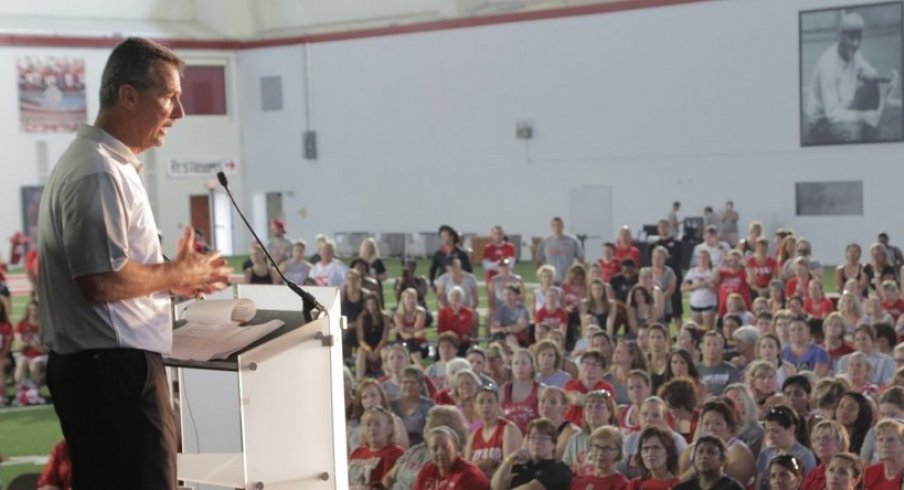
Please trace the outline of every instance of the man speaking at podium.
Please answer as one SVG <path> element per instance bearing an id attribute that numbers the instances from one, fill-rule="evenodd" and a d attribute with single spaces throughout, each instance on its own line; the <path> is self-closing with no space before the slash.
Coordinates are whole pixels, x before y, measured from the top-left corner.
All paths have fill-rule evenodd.
<path id="1" fill-rule="evenodd" d="M 43 193 L 39 216 L 40 304 L 42 339 L 51 349 L 47 380 L 72 459 L 73 489 L 173 489 L 176 484 L 176 433 L 162 357 L 173 348 L 169 293 L 190 296 L 225 288 L 230 271 L 222 257 L 194 252 L 192 228 L 186 228 L 173 261 L 164 264 L 156 223 L 140 176 L 142 166 L 136 155 L 164 142 L 169 127 L 184 114 L 180 99 L 182 62 L 171 50 L 148 40 L 131 37 L 114 48 L 103 71 L 100 90 L 100 110 L 94 125 L 83 125 L 55 167 Z"/>

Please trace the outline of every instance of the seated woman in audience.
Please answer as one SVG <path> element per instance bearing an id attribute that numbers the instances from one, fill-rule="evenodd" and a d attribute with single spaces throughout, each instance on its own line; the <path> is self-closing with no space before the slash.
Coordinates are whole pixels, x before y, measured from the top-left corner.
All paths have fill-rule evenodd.
<path id="1" fill-rule="evenodd" d="M 870 289 L 878 291 L 885 280 L 896 280 L 896 272 L 891 262 L 886 248 L 882 243 L 876 242 L 870 248 L 870 258 L 867 264 L 864 266 L 863 271 L 867 278 Z"/>
<path id="2" fill-rule="evenodd" d="M 527 423 L 538 417 L 538 402 L 540 383 L 535 380 L 536 371 L 532 354 L 526 349 L 520 349 L 512 354 L 512 381 L 503 385 L 501 389 L 502 399 L 501 404 L 504 418 L 514 423 L 523 434 L 526 433 Z"/>
<path id="3" fill-rule="evenodd" d="M 561 388 L 572 379 L 571 375 L 561 369 L 563 360 L 563 356 L 557 345 L 552 341 L 547 339 L 535 344 L 534 351 L 537 367 L 536 381 L 544 385 L 555 386 Z"/>
<path id="4" fill-rule="evenodd" d="M 820 279 L 815 278 L 810 280 L 808 287 L 808 296 L 804 302 L 804 309 L 811 317 L 824 319 L 827 315 L 835 311 L 835 306 L 824 294 L 822 283 Z"/>
<path id="5" fill-rule="evenodd" d="M 552 266 L 547 264 L 538 268 L 536 273 L 539 286 L 533 291 L 531 305 L 531 311 L 535 313 L 542 308 L 545 303 L 546 294 L 550 290 L 554 290 L 558 292 L 561 298 L 562 290 L 559 286 L 555 285 L 556 269 Z"/>
<path id="6" fill-rule="evenodd" d="M 899 336 L 895 329 L 895 327 L 889 324 L 879 323 L 874 326 L 876 333 L 876 337 L 874 341 L 874 346 L 875 352 L 891 357 L 893 349 L 900 341 Z M 886 377 L 886 382 L 889 380 Z M 901 326 L 898 327 L 900 330 Z"/>
<path id="7" fill-rule="evenodd" d="M 768 465 L 772 458 L 780 454 L 789 454 L 795 456 L 803 465 L 805 474 L 816 467 L 816 461 L 813 452 L 808 448 L 809 442 L 805 437 L 809 435 L 807 430 L 799 431 L 798 427 L 803 423 L 792 408 L 782 405 L 775 405 L 768 410 L 764 418 L 766 437 L 766 445 L 760 453 L 756 463 L 757 479 L 757 489 L 762 490 L 768 489 L 769 483 Z M 800 434 L 804 434 L 805 440 L 798 440 Z"/>
<path id="8" fill-rule="evenodd" d="M 481 381 L 478 375 L 469 369 L 465 369 L 458 372 L 452 379 L 453 382 L 452 387 L 451 396 L 454 402 L 454 406 L 462 413 L 465 418 L 469 432 L 476 430 L 482 426 L 482 422 L 477 412 L 476 403 L 476 395 L 481 386 L 486 386 Z"/>
<path id="9" fill-rule="evenodd" d="M 755 460 L 753 454 L 745 443 L 734 435 L 737 433 L 737 420 L 735 411 L 725 400 L 714 400 L 704 403 L 698 428 L 698 434 L 704 434 L 713 435 L 719 438 L 725 443 L 727 448 L 726 467 L 725 471 L 731 477 L 745 484 L 749 484 L 755 474 Z M 683 481 L 695 476 L 695 471 L 691 464 L 691 457 L 695 445 L 690 445 L 681 456 L 679 465 Z"/>
<path id="10" fill-rule="evenodd" d="M 625 490 L 666 490 L 675 487 L 679 481 L 677 477 L 678 469 L 678 453 L 671 435 L 668 431 L 655 427 L 650 427 L 642 431 L 638 446 L 641 454 L 640 463 L 643 475 L 630 481 Z"/>
<path id="11" fill-rule="evenodd" d="M 758 360 L 748 365 L 745 371 L 744 378 L 759 411 L 758 417 L 765 414 L 765 403 L 768 398 L 778 392 L 778 388 L 775 365 L 766 360 Z"/>
<path id="12" fill-rule="evenodd" d="M 589 350 L 583 354 L 580 361 L 579 374 L 577 379 L 573 379 L 566 383 L 564 390 L 568 396 L 569 406 L 566 412 L 566 418 L 577 425 L 582 424 L 584 419 L 582 414 L 587 394 L 599 390 L 605 390 L 612 395 L 615 391 L 611 384 L 604 379 L 603 374 L 604 357 L 598 350 Z M 613 407 L 612 416 L 616 415 Z"/>
<path id="13" fill-rule="evenodd" d="M 410 490 L 414 487 L 418 472 L 430 461 L 430 455 L 425 441 L 412 446 L 398 459 L 393 467 L 383 478 L 383 487 L 392 490 Z M 446 426 L 455 433 L 459 441 L 465 441 L 468 436 L 468 431 L 461 413 L 455 407 L 443 406 L 434 406 L 427 413 L 422 439 L 433 429 L 440 426 Z M 462 448 L 458 443 L 457 448 L 460 452 Z"/>
<path id="14" fill-rule="evenodd" d="M 623 458 L 623 437 L 620 431 L 613 427 L 603 425 L 592 432 L 589 438 L 590 450 L 588 454 L 588 460 L 593 469 L 591 474 L 578 477 L 571 483 L 570 490 L 624 490 L 628 483 L 628 479 L 621 473 L 616 470 L 615 464 Z"/>
<path id="15" fill-rule="evenodd" d="M 496 386 L 482 386 L 478 391 L 476 398 L 476 407 L 478 416 L 482 422 L 482 427 L 471 433 L 466 446 L 466 458 L 475 464 L 489 477 L 494 473 L 504 459 L 520 447 L 522 443 L 522 434 L 514 423 L 500 417 L 500 398 Z"/>
<path id="16" fill-rule="evenodd" d="M 878 400 L 878 419 L 894 419 L 904 423 L 904 389 L 900 386 L 892 386 L 883 392 Z M 867 433 L 861 446 L 860 455 L 863 460 L 868 464 L 873 463 L 877 461 L 876 445 L 876 427 L 873 425 Z"/>
<path id="17" fill-rule="evenodd" d="M 846 290 L 841 295 L 838 299 L 838 305 L 837 312 L 841 317 L 845 333 L 854 331 L 854 327 L 860 324 L 860 319 L 863 318 L 863 300 L 857 298 L 856 294 Z"/>
<path id="18" fill-rule="evenodd" d="M 558 330 L 567 335 L 569 324 L 569 316 L 565 309 L 561 306 L 559 294 L 555 290 L 551 290 L 546 293 L 547 296 L 543 307 L 536 311 L 534 316 L 535 332 L 535 336 L 538 340 L 544 338 L 549 331 L 554 330 Z"/>
<path id="19" fill-rule="evenodd" d="M 800 486 L 801 490 L 826 490 L 826 471 L 827 463 L 834 454 L 849 451 L 849 438 L 846 430 L 839 422 L 832 420 L 822 420 L 815 425 L 811 432 L 811 441 L 816 458 L 820 464 L 812 470 L 807 473 Z"/>
<path id="20" fill-rule="evenodd" d="M 703 331 L 697 323 L 691 321 L 683 324 L 676 337 L 676 345 L 677 349 L 683 350 L 689 354 L 694 363 L 699 362 L 701 355 L 700 350 L 700 345 L 703 335 Z"/>
<path id="21" fill-rule="evenodd" d="M 435 290 L 438 306 L 447 306 L 448 302 L 446 293 L 454 286 L 459 286 L 464 293 L 463 304 L 475 310 L 478 306 L 478 287 L 476 278 L 470 271 L 463 268 L 462 261 L 458 258 L 451 258 L 446 267 L 447 272 L 438 277 L 435 282 Z"/>
<path id="22" fill-rule="evenodd" d="M 756 327 L 747 325 L 737 329 L 731 334 L 735 345 L 736 355 L 729 360 L 737 367 L 741 369 L 749 365 L 757 359 L 756 348 L 760 335 L 759 331 Z"/>
<path id="23" fill-rule="evenodd" d="M 835 412 L 842 396 L 848 390 L 850 386 L 848 381 L 841 377 L 827 377 L 819 380 L 813 387 L 812 398 L 816 416 L 820 419 L 831 419 L 835 420 Z"/>
<path id="24" fill-rule="evenodd" d="M 852 279 L 855 280 L 861 292 L 867 292 L 869 285 L 869 278 L 864 271 L 864 268 L 860 261 L 862 254 L 862 250 L 859 244 L 855 243 L 851 243 L 846 246 L 844 263 L 836 267 L 835 275 L 835 283 L 837 287 L 837 292 L 842 293 L 847 286 L 847 282 Z"/>
<path id="25" fill-rule="evenodd" d="M 776 253 L 776 259 L 778 268 L 779 278 L 783 281 L 787 281 L 792 275 L 789 269 L 792 261 L 796 254 L 797 246 L 797 237 L 790 235 L 782 239 L 777 248 Z"/>
<path id="26" fill-rule="evenodd" d="M 364 260 L 368 266 L 368 275 L 376 279 L 381 286 L 387 277 L 387 269 L 380 257 L 379 249 L 374 238 L 368 237 L 363 240 L 360 245 L 358 251 L 358 257 Z"/>
<path id="27" fill-rule="evenodd" d="M 882 308 L 880 298 L 874 296 L 866 298 L 863 303 L 864 315 L 858 324 L 873 325 L 881 323 L 886 323 L 893 324 L 894 320 L 891 315 Z"/>
<path id="28" fill-rule="evenodd" d="M 697 255 L 696 265 L 690 269 L 684 277 L 684 281 L 681 287 L 682 291 L 690 293 L 689 304 L 691 308 L 693 321 L 707 330 L 713 327 L 716 310 L 718 303 L 718 297 L 716 293 L 716 284 L 713 278 L 713 273 L 710 255 L 706 250 L 700 250 Z"/>
<path id="29" fill-rule="evenodd" d="M 417 291 L 411 287 L 402 291 L 399 305 L 394 314 L 393 319 L 397 339 L 404 343 L 414 362 L 422 366 L 422 359 L 426 357 L 428 351 L 426 333 L 426 320 L 427 316 L 426 309 L 417 303 Z"/>
<path id="30" fill-rule="evenodd" d="M 634 335 L 638 335 L 638 330 L 662 319 L 666 299 L 658 285 L 654 284 L 651 270 L 648 266 L 640 269 L 638 276 L 639 280 L 638 284 L 632 287 L 629 292 L 626 311 L 629 329 Z"/>
<path id="31" fill-rule="evenodd" d="M 666 373 L 666 380 L 669 381 L 678 377 L 687 377 L 692 383 L 697 394 L 697 399 L 701 404 L 707 395 L 707 390 L 706 386 L 702 381 L 696 364 L 689 353 L 683 349 L 676 349 L 669 354 L 668 363 L 668 367 Z"/>
<path id="32" fill-rule="evenodd" d="M 756 355 L 757 359 L 770 362 L 776 369 L 776 382 L 778 386 L 782 386 L 785 380 L 789 377 L 797 374 L 797 369 L 790 363 L 781 358 L 781 343 L 779 339 L 775 334 L 768 333 L 760 336 L 757 342 L 756 351 Z"/>
<path id="33" fill-rule="evenodd" d="M 839 359 L 848 354 L 854 351 L 854 348 L 845 338 L 848 332 L 843 316 L 838 312 L 833 312 L 826 317 L 823 323 L 823 328 L 825 336 L 825 348 L 829 356 L 831 364 L 831 368 L 834 370 Z"/>
<path id="34" fill-rule="evenodd" d="M 641 370 L 633 370 L 628 373 L 627 386 L 628 395 L 631 402 L 630 404 L 620 405 L 617 407 L 619 423 L 619 427 L 627 434 L 641 430 L 641 419 L 640 415 L 642 403 L 653 393 L 649 372 Z"/>
<path id="35" fill-rule="evenodd" d="M 430 430 L 425 437 L 431 460 L 420 470 L 415 481 L 414 490 L 427 490 L 459 488 L 463 489 L 490 490 L 489 480 L 484 472 L 477 466 L 469 461 L 460 454 L 460 438 L 451 428 L 439 426 Z"/>
<path id="36" fill-rule="evenodd" d="M 902 479 L 904 474 L 904 424 L 898 420 L 890 419 L 883 419 L 876 427 L 877 453 L 879 462 L 865 468 L 863 480 L 864 487 L 870 490 L 899 490 L 904 483 Z"/>
<path id="37" fill-rule="evenodd" d="M 562 459 L 570 468 L 575 477 L 591 474 L 593 470 L 592 465 L 588 458 L 588 453 L 590 448 L 589 437 L 592 432 L 598 428 L 607 425 L 617 427 L 618 423 L 616 408 L 613 397 L 608 391 L 598 390 L 587 394 L 581 422 L 582 430 L 571 435 L 567 441 Z"/>
<path id="38" fill-rule="evenodd" d="M 767 470 L 770 490 L 800 490 L 805 474 L 803 466 L 794 455 L 780 455 L 773 458 L 769 463 Z"/>
<path id="39" fill-rule="evenodd" d="M 510 257 L 506 257 L 496 262 L 497 266 L 496 273 L 487 281 L 486 285 L 488 305 L 489 311 L 488 316 L 492 316 L 492 312 L 496 305 L 504 301 L 504 293 L 505 289 L 512 285 L 517 286 L 522 293 L 526 291 L 524 281 L 522 277 L 512 272 L 512 267 L 514 263 L 514 259 Z M 524 302 L 524 298 L 519 295 L 519 302 Z"/>
<path id="40" fill-rule="evenodd" d="M 765 434 L 762 426 L 759 422 L 760 416 L 756 402 L 748 387 L 740 383 L 735 383 L 726 387 L 725 392 L 725 397 L 733 402 L 737 417 L 738 425 L 738 438 L 742 440 L 748 447 L 753 455 L 758 455 L 762 447 Z"/>
<path id="41" fill-rule="evenodd" d="M 651 268 L 654 282 L 663 293 L 664 302 L 661 321 L 666 324 L 672 321 L 673 316 L 672 297 L 679 288 L 677 273 L 665 263 L 669 258 L 669 252 L 666 247 L 659 245 L 653 248 L 651 259 Z"/>
<path id="42" fill-rule="evenodd" d="M 815 278 L 810 272 L 809 263 L 805 257 L 798 257 L 794 262 L 793 268 L 794 274 L 785 284 L 785 295 L 787 298 L 798 297 L 804 299 L 808 297 L 809 293 L 808 286 L 811 280 Z"/>
<path id="43" fill-rule="evenodd" d="M 423 442 L 422 438 L 427 412 L 434 406 L 434 402 L 422 394 L 425 378 L 424 373 L 417 366 L 407 366 L 402 370 L 401 379 L 401 395 L 399 399 L 391 402 L 391 407 L 394 413 L 401 418 L 407 432 L 410 444 L 417 444 Z"/>
<path id="44" fill-rule="evenodd" d="M 555 451 L 557 440 L 557 430 L 553 422 L 544 418 L 538 418 L 530 422 L 527 427 L 525 447 L 519 449 L 504 459 L 501 465 L 492 477 L 491 486 L 494 490 L 501 490 L 513 488 L 521 488 L 568 489 L 572 479 L 572 473 L 566 465 L 555 457 Z"/>
<path id="45" fill-rule="evenodd" d="M 382 349 L 382 363 L 385 374 L 379 380 L 390 401 L 398 400 L 401 394 L 401 377 L 402 369 L 410 364 L 409 355 L 403 344 L 391 344 Z"/>
<path id="46" fill-rule="evenodd" d="M 445 390 L 448 386 L 447 363 L 455 359 L 458 351 L 458 338 L 454 333 L 448 332 L 438 335 L 436 347 L 438 359 L 426 369 L 426 375 L 437 391 Z"/>
<path id="47" fill-rule="evenodd" d="M 787 378 L 782 384 L 782 392 L 786 400 L 793 410 L 797 413 L 799 418 L 810 427 L 815 425 L 814 419 L 816 414 L 811 410 L 810 401 L 812 390 L 812 386 L 808 378 L 802 375 L 794 375 Z"/>
<path id="48" fill-rule="evenodd" d="M 402 300 L 401 296 L 403 291 L 410 288 L 416 292 L 416 303 L 426 309 L 427 307 L 426 300 L 426 296 L 430 288 L 427 278 L 423 276 L 416 275 L 417 265 L 417 260 L 412 257 L 404 257 L 402 260 L 402 266 L 401 277 L 396 279 L 393 288 L 396 301 L 400 303 Z M 433 320 L 428 317 L 427 324 L 429 325 Z"/>
<path id="49" fill-rule="evenodd" d="M 668 359 L 670 352 L 670 344 L 668 330 L 663 324 L 658 323 L 654 323 L 647 330 L 648 339 L 647 364 L 652 384 L 651 387 L 653 393 L 660 385 L 666 381 L 668 365 Z"/>
<path id="50" fill-rule="evenodd" d="M 360 274 L 362 283 L 361 285 L 362 289 L 378 298 L 382 308 L 384 303 L 381 284 L 375 278 L 370 275 L 368 264 L 363 258 L 354 258 L 349 265 L 349 270 L 355 270 Z"/>
<path id="51" fill-rule="evenodd" d="M 350 419 L 347 421 L 348 447 L 350 451 L 361 445 L 361 417 L 368 408 L 381 407 L 387 411 L 391 410 L 388 398 L 377 380 L 370 378 L 361 379 L 355 388 L 355 397 Z M 393 441 L 404 449 L 408 447 L 409 443 L 406 429 L 401 419 L 393 414 Z"/>
<path id="52" fill-rule="evenodd" d="M 251 249 L 248 261 L 244 263 L 244 281 L 248 284 L 278 284 L 279 280 L 277 274 L 271 272 L 269 262 L 260 246 L 255 243 Z"/>
<path id="53" fill-rule="evenodd" d="M 717 269 L 714 275 L 714 284 L 718 292 L 718 305 L 717 315 L 721 317 L 726 314 L 729 296 L 732 294 L 740 294 L 745 304 L 744 311 L 748 310 L 751 302 L 750 290 L 747 281 L 747 273 L 743 263 L 743 259 L 739 251 L 734 250 L 727 255 L 721 268 Z"/>
<path id="54" fill-rule="evenodd" d="M 745 264 L 747 268 L 747 281 L 753 297 L 768 298 L 770 284 L 779 277 L 777 263 L 774 258 L 768 255 L 768 239 L 763 237 L 757 240 L 754 253 L 747 258 Z"/>
<path id="55" fill-rule="evenodd" d="M 565 418 L 565 411 L 567 407 L 567 397 L 564 391 L 557 387 L 549 386 L 541 387 L 540 397 L 538 405 L 539 415 L 552 421 L 557 429 L 557 437 L 556 458 L 561 459 L 564 453 L 567 442 L 571 435 L 581 430 L 580 427 L 572 423 Z"/>
<path id="56" fill-rule="evenodd" d="M 389 339 L 390 323 L 389 317 L 383 313 L 380 307 L 378 298 L 373 295 L 367 295 L 364 299 L 364 310 L 358 317 L 356 324 L 358 343 L 356 359 L 356 375 L 359 380 L 369 373 L 380 373 L 382 369 L 381 354 Z M 351 273 L 348 277 L 352 277 Z"/>
<path id="57" fill-rule="evenodd" d="M 280 271 L 291 281 L 296 284 L 301 285 L 308 279 L 312 264 L 306 260 L 305 255 L 306 245 L 304 241 L 298 241 L 293 244 L 291 254 L 289 258 L 280 264 Z"/>
<path id="58" fill-rule="evenodd" d="M 658 391 L 658 395 L 665 403 L 669 413 L 674 431 L 684 437 L 686 442 L 691 443 L 694 438 L 699 422 L 701 412 L 697 407 L 698 400 L 703 400 L 698 397 L 698 391 L 689 377 L 676 377 L 663 385 Z"/>
<path id="59" fill-rule="evenodd" d="M 454 357 L 443 363 L 445 366 L 443 373 L 444 387 L 438 390 L 435 386 L 431 398 L 435 403 L 440 404 L 451 405 L 455 404 L 455 400 L 452 395 L 454 388 L 453 382 L 457 377 L 458 373 L 465 370 L 470 370 L 470 363 L 465 359 Z M 431 376 L 435 377 L 441 369 L 437 366 L 441 363 L 437 362 L 432 365 L 428 369 L 426 381 L 429 384 L 433 384 Z M 436 370 L 431 369 L 436 366 Z"/>
<path id="60" fill-rule="evenodd" d="M 601 280 L 595 280 L 590 283 L 588 291 L 588 296 L 582 301 L 580 310 L 582 320 L 582 325 L 586 325 L 591 321 L 602 328 L 611 335 L 613 335 L 614 323 L 616 315 L 616 307 L 609 286 Z"/>
<path id="61" fill-rule="evenodd" d="M 459 338 L 458 356 L 463 357 L 471 346 L 473 340 L 476 336 L 478 324 L 478 315 L 474 310 L 464 304 L 464 291 L 458 286 L 452 286 L 447 293 L 448 301 L 446 305 L 441 307 L 437 315 L 437 333 L 452 332 Z"/>
<path id="62" fill-rule="evenodd" d="M 899 324 L 898 320 L 904 315 L 904 299 L 901 298 L 901 293 L 895 281 L 891 280 L 887 280 L 882 283 L 879 294 L 881 298 L 881 306 L 894 320 L 893 324 Z"/>
<path id="63" fill-rule="evenodd" d="M 577 363 L 568 356 L 564 354 L 566 352 L 565 343 L 565 336 L 559 331 L 550 331 L 544 340 L 549 340 L 555 343 L 556 345 L 563 354 L 562 370 L 569 374 L 574 379 L 578 376 L 579 372 Z M 605 342 L 599 335 L 595 335 L 591 340 L 590 350 L 599 350 L 605 367 L 609 364 L 609 357 L 606 355 Z M 605 336 L 605 331 L 600 333 Z"/>
<path id="64" fill-rule="evenodd" d="M 881 389 L 870 381 L 871 373 L 871 366 L 868 357 L 861 352 L 855 352 L 849 355 L 844 375 L 850 383 L 851 390 L 870 396 L 878 396 Z"/>
<path id="65" fill-rule="evenodd" d="M 471 365 L 471 369 L 476 373 L 481 380 L 480 385 L 495 382 L 486 374 L 487 362 L 486 352 L 476 344 L 470 348 L 465 357 Z"/>
<path id="66" fill-rule="evenodd" d="M 365 410 L 361 418 L 361 445 L 353 450 L 349 456 L 348 463 L 349 482 L 350 488 L 357 488 L 364 489 L 382 485 L 382 481 L 385 476 L 404 452 L 403 448 L 395 444 L 393 438 L 393 414 L 378 405 Z"/>
<path id="67" fill-rule="evenodd" d="M 847 391 L 841 397 L 835 410 L 834 419 L 843 425 L 847 430 L 849 435 L 851 452 L 859 454 L 865 437 L 871 425 L 875 422 L 872 404 L 863 394 L 852 391 Z"/>
<path id="68" fill-rule="evenodd" d="M 767 251 L 768 249 L 768 239 L 763 234 L 763 226 L 761 222 L 755 220 L 749 224 L 747 236 L 739 241 L 736 247 L 746 258 L 754 254 L 756 245 L 760 239 L 765 239 Z"/>
<path id="69" fill-rule="evenodd" d="M 586 269 L 582 264 L 575 264 L 568 268 L 561 286 L 562 290 L 561 303 L 569 315 L 577 314 L 582 301 L 587 298 L 588 292 L 588 285 Z"/>
<path id="70" fill-rule="evenodd" d="M 768 294 L 768 303 L 769 309 L 774 315 L 786 308 L 786 298 L 784 288 L 784 283 L 780 280 L 773 280 L 770 284 Z"/>
<path id="71" fill-rule="evenodd" d="M 486 357 L 487 363 L 486 374 L 499 386 L 504 385 L 512 380 L 511 366 L 508 355 L 507 346 L 502 340 L 489 344 L 486 350 Z"/>
<path id="72" fill-rule="evenodd" d="M 626 404 L 630 403 L 627 388 L 628 375 L 633 369 L 647 370 L 647 365 L 645 357 L 639 346 L 637 341 L 624 339 L 620 339 L 616 345 L 612 366 L 610 370 L 604 377 L 605 381 L 609 384 L 617 404 Z"/>

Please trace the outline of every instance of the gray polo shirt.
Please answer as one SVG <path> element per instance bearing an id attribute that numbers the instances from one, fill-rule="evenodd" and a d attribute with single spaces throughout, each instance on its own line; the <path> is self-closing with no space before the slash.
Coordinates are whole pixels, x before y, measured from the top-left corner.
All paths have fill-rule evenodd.
<path id="1" fill-rule="evenodd" d="M 560 237 L 550 236 L 544 239 L 539 245 L 537 250 L 538 258 L 544 264 L 552 265 L 556 270 L 556 281 L 561 282 L 564 278 L 568 268 L 572 266 L 576 259 L 583 261 L 584 255 L 579 241 L 571 235 L 564 234 Z"/>
<path id="2" fill-rule="evenodd" d="M 168 354 L 172 345 L 170 298 L 166 292 L 119 301 L 92 303 L 85 299 L 75 280 L 80 277 L 119 270 L 129 261 L 141 264 L 155 264 L 163 262 L 158 231 L 139 173 L 142 167 L 136 156 L 124 144 L 101 129 L 83 124 L 55 167 L 45 187 L 40 208 L 38 237 L 40 276 L 39 283 L 42 341 L 58 353 L 67 354 L 89 349 L 132 348 Z"/>

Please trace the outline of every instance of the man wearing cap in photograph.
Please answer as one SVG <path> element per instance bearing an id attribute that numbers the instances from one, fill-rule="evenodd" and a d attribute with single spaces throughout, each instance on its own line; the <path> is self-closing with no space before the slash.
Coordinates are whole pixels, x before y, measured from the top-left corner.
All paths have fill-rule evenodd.
<path id="1" fill-rule="evenodd" d="M 867 61 L 860 49 L 863 37 L 864 19 L 860 13 L 841 11 L 838 25 L 838 41 L 828 48 L 820 58 L 813 72 L 808 100 L 807 115 L 810 134 L 814 143 L 839 143 L 867 141 L 876 138 L 880 122 L 883 100 L 888 92 L 897 82 L 898 73 L 893 69 L 883 75 Z M 888 84 L 884 91 L 880 90 L 879 83 Z"/>
<path id="2" fill-rule="evenodd" d="M 292 248 L 292 242 L 285 237 L 286 231 L 285 222 L 281 219 L 276 219 L 271 224 L 270 230 L 271 232 L 271 239 L 267 246 L 268 250 L 273 257 L 277 264 L 279 264 L 288 259 Z"/>

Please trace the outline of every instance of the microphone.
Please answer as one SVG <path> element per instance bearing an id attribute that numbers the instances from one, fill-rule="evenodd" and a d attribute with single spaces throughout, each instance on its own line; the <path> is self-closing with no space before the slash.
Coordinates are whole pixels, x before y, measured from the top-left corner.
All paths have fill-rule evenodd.
<path id="1" fill-rule="evenodd" d="M 308 292 L 292 281 L 286 278 L 275 261 L 242 212 L 228 186 L 228 181 L 224 171 L 219 171 L 216 175 L 219 184 L 223 187 L 231 201 L 233 207 L 251 233 L 256 242 L 260 247 L 278 275 L 288 288 L 294 292 L 302 299 L 303 307 L 303 315 L 306 322 L 313 321 L 313 311 L 325 312 L 325 308 Z"/>

